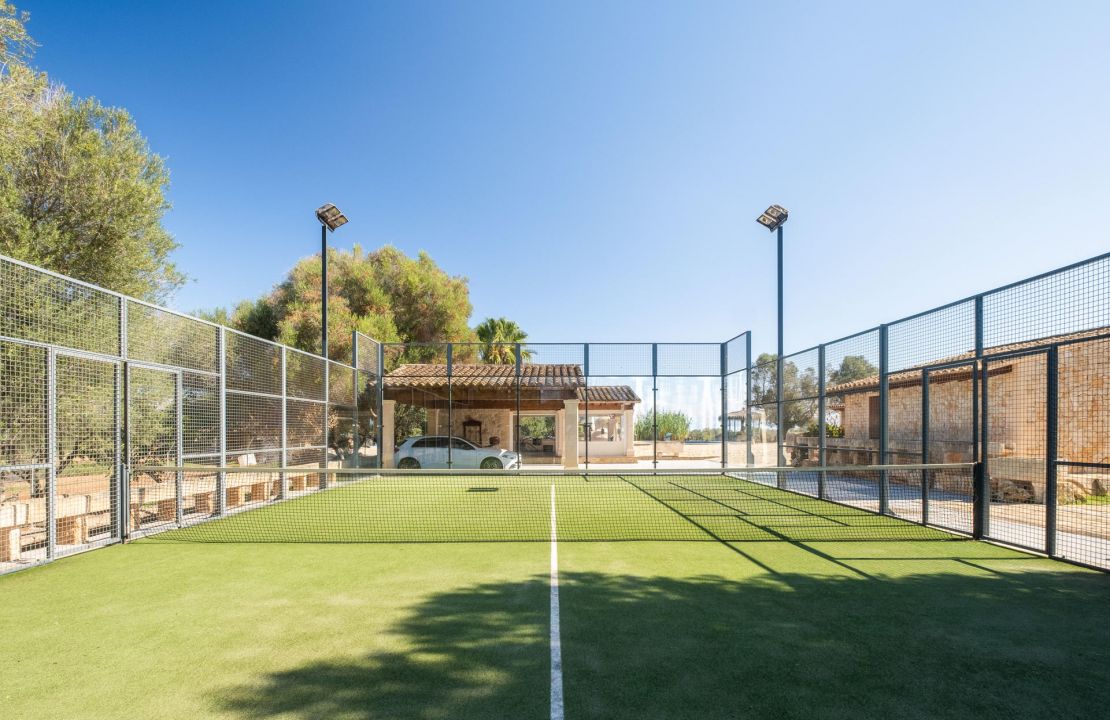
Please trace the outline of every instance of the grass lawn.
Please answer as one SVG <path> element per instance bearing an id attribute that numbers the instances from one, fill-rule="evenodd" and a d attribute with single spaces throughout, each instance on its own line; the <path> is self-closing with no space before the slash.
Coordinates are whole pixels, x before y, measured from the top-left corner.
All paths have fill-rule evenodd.
<path id="1" fill-rule="evenodd" d="M 642 537 L 645 527 L 623 503 L 588 511 L 583 494 L 569 493 L 557 503 L 570 537 L 559 544 L 562 640 L 566 718 L 674 718 L 1105 717 L 1110 701 L 1110 576 L 980 543 L 870 522 L 834 505 L 825 509 L 774 489 L 754 488 L 738 505 L 744 533 L 723 543 L 695 533 L 686 541 L 585 542 L 568 539 L 613 516 L 612 533 Z M 5 669 L 0 718 L 245 718 L 322 719 L 549 718 L 549 552 L 548 542 L 384 542 L 344 542 L 280 543 L 279 521 L 299 505 L 352 533 L 359 518 L 393 538 L 406 526 L 403 515 L 334 514 L 322 493 L 185 531 L 95 551 L 0 578 L 0 666 Z M 422 531 L 459 534 L 511 510 L 510 496 L 464 488 L 453 494 L 422 493 L 427 511 L 454 508 Z M 718 535 L 734 534 L 726 512 L 657 487 L 644 514 L 668 502 L 667 521 L 681 512 Z M 527 533 L 543 531 L 542 517 L 525 514 L 502 524 Z M 243 536 L 255 516 L 271 543 L 219 542 Z"/>

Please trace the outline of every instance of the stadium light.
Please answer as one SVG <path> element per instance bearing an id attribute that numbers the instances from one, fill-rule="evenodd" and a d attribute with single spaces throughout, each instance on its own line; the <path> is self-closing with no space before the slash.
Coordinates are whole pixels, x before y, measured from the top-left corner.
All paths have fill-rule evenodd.
<path id="1" fill-rule="evenodd" d="M 761 214 L 757 220 L 758 223 L 765 227 L 770 231 L 775 231 L 785 223 L 788 218 L 788 211 L 784 208 L 778 205 L 771 205 L 768 209 Z"/>
<path id="2" fill-rule="evenodd" d="M 786 464 L 784 456 L 783 397 L 783 354 L 784 350 L 783 327 L 783 224 L 788 220 L 788 211 L 780 205 L 772 205 L 757 218 L 757 223 L 773 232 L 777 231 L 777 258 L 778 292 L 777 307 L 778 315 L 778 338 L 776 372 L 776 422 L 777 454 L 776 465 L 782 466 Z"/>
<path id="3" fill-rule="evenodd" d="M 326 360 L 328 357 L 328 274 L 327 251 L 327 232 L 335 230 L 348 222 L 348 218 L 333 204 L 327 203 L 317 209 L 315 214 L 321 225 L 322 294 L 322 355 Z"/>
<path id="4" fill-rule="evenodd" d="M 333 204 L 327 203 L 316 210 L 316 217 L 328 230 L 333 231 L 348 222 L 348 218 Z"/>

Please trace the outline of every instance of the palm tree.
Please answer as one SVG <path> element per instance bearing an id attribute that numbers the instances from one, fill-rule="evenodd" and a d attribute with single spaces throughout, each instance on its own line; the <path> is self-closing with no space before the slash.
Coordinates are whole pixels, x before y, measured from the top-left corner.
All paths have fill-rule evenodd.
<path id="1" fill-rule="evenodd" d="M 527 338 L 527 333 L 523 331 L 517 323 L 501 316 L 500 318 L 488 318 L 480 323 L 475 329 L 476 335 L 483 346 L 480 351 L 481 361 L 488 364 L 513 364 L 515 360 L 514 344 L 524 342 Z M 522 362 L 529 360 L 533 353 L 521 347 L 521 358 Z"/>

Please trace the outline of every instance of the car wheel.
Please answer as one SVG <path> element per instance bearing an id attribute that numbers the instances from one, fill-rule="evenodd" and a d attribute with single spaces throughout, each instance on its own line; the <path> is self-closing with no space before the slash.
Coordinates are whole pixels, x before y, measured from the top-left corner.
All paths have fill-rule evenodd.
<path id="1" fill-rule="evenodd" d="M 406 457 L 399 460 L 397 467 L 401 469 L 411 470 L 420 468 L 420 463 L 414 458 L 410 457 Z"/>
<path id="2" fill-rule="evenodd" d="M 492 457 L 487 457 L 482 460 L 480 464 L 480 469 L 491 470 L 498 470 L 503 469 L 503 463 L 498 458 Z"/>

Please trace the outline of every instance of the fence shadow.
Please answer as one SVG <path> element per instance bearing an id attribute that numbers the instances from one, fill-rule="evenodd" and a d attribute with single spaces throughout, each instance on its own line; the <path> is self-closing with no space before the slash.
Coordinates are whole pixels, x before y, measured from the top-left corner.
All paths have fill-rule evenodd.
<path id="1" fill-rule="evenodd" d="M 927 574 L 877 580 L 786 575 L 737 581 L 714 576 L 681 579 L 569 571 L 562 575 L 562 619 L 567 718 L 900 717 L 1103 717 L 1110 700 L 1110 629 L 1104 611 L 1110 602 L 1110 576 L 1081 572 L 1007 572 L 1004 567 L 980 574 Z M 480 584 L 431 597 L 392 629 L 408 650 L 316 662 L 268 675 L 249 685 L 227 688 L 215 699 L 216 709 L 243 718 L 311 718 L 316 719 L 549 718 L 548 587 L 545 577 L 520 582 Z"/>

